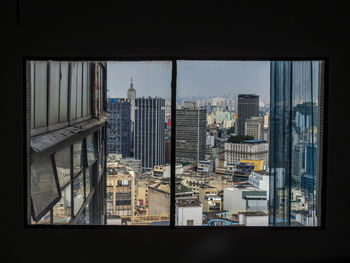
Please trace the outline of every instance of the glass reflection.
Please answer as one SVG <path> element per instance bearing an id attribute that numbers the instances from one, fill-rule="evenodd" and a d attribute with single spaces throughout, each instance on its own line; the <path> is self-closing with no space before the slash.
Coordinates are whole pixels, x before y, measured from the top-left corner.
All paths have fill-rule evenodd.
<path id="1" fill-rule="evenodd" d="M 91 165 L 96 159 L 96 148 L 97 148 L 95 143 L 94 136 L 92 135 L 90 135 L 86 138 L 87 152 L 88 166 L 92 166 Z"/>
<path id="2" fill-rule="evenodd" d="M 56 181 L 52 164 L 51 158 L 46 158 L 36 163 L 31 166 L 31 196 L 33 203 L 35 214 L 37 216 L 46 208 L 57 198 L 59 197 L 59 193 L 57 188 Z"/>
<path id="3" fill-rule="evenodd" d="M 83 177 L 83 173 L 81 173 L 76 177 L 74 178 L 73 183 L 73 189 L 74 207 L 74 215 L 76 215 L 79 211 L 84 201 L 84 192 Z"/>
<path id="4" fill-rule="evenodd" d="M 80 171 L 83 167 L 83 161 L 82 154 L 83 156 L 82 149 L 82 142 L 78 142 L 80 143 L 73 144 L 73 171 L 74 175 L 75 175 L 80 172 Z"/>
<path id="5" fill-rule="evenodd" d="M 55 156 L 54 154 L 59 183 L 61 188 L 67 184 L 70 180 L 71 166 L 71 151 L 70 147 L 68 147 L 64 149 L 55 153 Z"/>
<path id="6" fill-rule="evenodd" d="M 53 223 L 56 224 L 64 224 L 69 222 L 71 218 L 71 184 L 68 184 L 61 192 L 62 196 L 61 200 L 54 206 L 53 211 Z"/>

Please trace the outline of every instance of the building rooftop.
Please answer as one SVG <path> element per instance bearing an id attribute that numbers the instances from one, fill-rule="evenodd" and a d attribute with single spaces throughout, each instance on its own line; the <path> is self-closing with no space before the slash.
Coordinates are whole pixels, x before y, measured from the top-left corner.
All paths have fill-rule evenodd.
<path id="1" fill-rule="evenodd" d="M 265 212 L 261 211 L 247 211 L 245 212 L 238 212 L 238 214 L 243 214 L 247 216 L 267 216 L 267 214 Z"/>
<path id="2" fill-rule="evenodd" d="M 179 207 L 200 207 L 201 203 L 196 199 L 177 199 L 176 202 L 176 206 Z"/>
<path id="3" fill-rule="evenodd" d="M 266 171 L 264 170 L 260 170 L 258 171 L 253 171 L 251 172 L 257 173 L 261 175 L 268 175 L 270 174 Z"/>
<path id="4" fill-rule="evenodd" d="M 245 140 L 242 142 L 247 143 L 266 143 L 266 141 L 264 140 Z"/>

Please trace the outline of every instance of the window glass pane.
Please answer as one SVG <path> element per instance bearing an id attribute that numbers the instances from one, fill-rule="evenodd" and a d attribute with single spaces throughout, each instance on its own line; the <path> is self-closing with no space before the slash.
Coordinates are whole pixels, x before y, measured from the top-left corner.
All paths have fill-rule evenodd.
<path id="1" fill-rule="evenodd" d="M 80 173 L 78 176 L 73 179 L 73 189 L 74 207 L 74 215 L 76 215 L 79 211 L 84 201 L 84 190 L 83 173 Z"/>
<path id="2" fill-rule="evenodd" d="M 75 120 L 77 117 L 77 62 L 71 62 L 70 65 L 70 77 L 71 75 L 70 84 L 70 120 Z"/>
<path id="3" fill-rule="evenodd" d="M 90 115 L 91 115 L 91 106 L 92 102 L 91 98 L 92 88 L 93 87 L 91 73 L 92 75 L 91 66 L 92 66 L 91 62 L 88 62 L 87 65 L 88 74 L 87 75 L 87 87 L 88 85 L 87 92 L 88 90 L 87 95 L 87 114 Z"/>
<path id="4" fill-rule="evenodd" d="M 31 91 L 31 129 L 33 129 L 35 128 L 34 121 L 34 113 L 35 95 L 34 91 L 35 89 L 35 84 L 34 86 L 35 80 L 35 62 L 31 61 L 26 63 L 30 64 L 29 65 L 31 77 L 30 75 L 31 83 L 30 82 Z"/>
<path id="5" fill-rule="evenodd" d="M 91 202 L 87 204 L 85 210 L 85 224 L 90 224 L 90 206 Z"/>
<path id="6" fill-rule="evenodd" d="M 107 62 L 108 71 L 106 84 L 109 94 L 107 104 L 109 114 L 108 125 L 105 126 L 107 130 L 107 149 L 104 149 L 104 143 L 101 139 L 101 155 L 99 163 L 99 172 L 103 169 L 105 150 L 107 153 L 107 186 L 108 190 L 107 207 L 108 213 L 107 224 L 138 225 L 168 225 L 170 220 L 170 192 L 171 188 L 170 171 L 171 159 L 170 154 L 171 126 L 166 124 L 171 122 L 171 89 L 172 63 L 168 61 L 142 61 L 140 62 Z M 101 73 L 101 89 L 104 84 Z M 158 177 L 153 176 L 156 173 Z"/>
<path id="7" fill-rule="evenodd" d="M 88 166 L 92 166 L 90 165 L 96 160 L 97 154 L 97 149 L 96 144 L 95 137 L 92 133 L 91 135 L 87 136 L 86 141 L 87 148 L 87 152 Z"/>
<path id="8" fill-rule="evenodd" d="M 51 214 L 50 216 L 50 211 L 49 211 L 37 222 L 34 221 L 32 217 L 31 222 L 33 224 L 50 224 L 50 220 Z"/>
<path id="9" fill-rule="evenodd" d="M 86 168 L 85 171 L 85 176 L 86 192 L 86 197 L 90 194 L 92 187 L 92 173 L 90 173 L 90 168 Z"/>
<path id="10" fill-rule="evenodd" d="M 60 89 L 59 85 L 60 79 L 60 62 L 56 62 L 50 61 L 49 64 L 49 117 L 49 125 L 57 124 L 59 120 L 59 109 Z"/>
<path id="11" fill-rule="evenodd" d="M 52 163 L 50 158 L 46 158 L 36 163 L 31 166 L 31 196 L 33 203 L 35 215 L 37 216 L 52 203 L 55 199 L 59 197 L 59 193 L 57 187 L 53 168 Z"/>
<path id="12" fill-rule="evenodd" d="M 88 68 L 89 62 L 83 62 L 83 96 L 83 115 L 84 117 L 88 115 L 88 93 L 89 89 L 88 76 Z"/>
<path id="13" fill-rule="evenodd" d="M 76 175 L 83 167 L 83 155 L 82 142 L 78 142 L 80 143 L 73 144 L 73 174 Z"/>
<path id="14" fill-rule="evenodd" d="M 60 201 L 53 207 L 53 223 L 56 224 L 64 224 L 69 222 L 71 218 L 71 184 L 69 184 L 62 190 L 61 191 L 62 197 Z"/>
<path id="15" fill-rule="evenodd" d="M 77 118 L 81 118 L 82 116 L 82 103 L 83 99 L 82 94 L 82 62 L 77 62 Z"/>
<path id="16" fill-rule="evenodd" d="M 71 177 L 71 147 L 68 147 L 55 153 L 54 158 L 55 156 L 55 160 L 56 166 L 59 182 L 61 188 L 67 184 L 70 181 Z"/>
<path id="17" fill-rule="evenodd" d="M 67 119 L 68 109 L 68 95 L 69 75 L 69 62 L 61 62 L 60 67 L 61 76 L 60 83 L 60 99 L 59 114 L 60 122 L 65 122 L 69 119 Z"/>
<path id="18" fill-rule="evenodd" d="M 34 113 L 35 128 L 39 128 L 47 126 L 47 71 L 47 62 L 41 61 L 36 61 L 35 64 L 35 84 L 34 91 L 35 89 L 34 96 L 35 96 L 34 101 L 35 105 L 34 106 L 35 115 Z"/>

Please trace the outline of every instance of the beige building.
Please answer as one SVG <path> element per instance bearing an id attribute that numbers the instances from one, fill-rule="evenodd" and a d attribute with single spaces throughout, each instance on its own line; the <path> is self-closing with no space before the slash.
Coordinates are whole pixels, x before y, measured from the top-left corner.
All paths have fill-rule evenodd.
<path id="1" fill-rule="evenodd" d="M 247 119 L 245 123 L 245 135 L 254 136 L 252 137 L 256 140 L 264 140 L 264 117 L 252 117 L 248 119 Z"/>
<path id="2" fill-rule="evenodd" d="M 134 172 L 130 169 L 118 164 L 114 163 L 109 163 L 107 166 L 107 214 L 116 216 L 120 216 L 122 218 L 131 218 L 131 221 L 133 221 L 134 212 L 135 204 L 135 183 Z"/>

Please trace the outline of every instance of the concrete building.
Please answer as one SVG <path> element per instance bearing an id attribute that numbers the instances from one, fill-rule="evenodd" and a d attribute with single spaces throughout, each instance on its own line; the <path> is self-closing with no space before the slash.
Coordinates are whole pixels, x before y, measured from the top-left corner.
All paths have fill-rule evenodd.
<path id="1" fill-rule="evenodd" d="M 197 172 L 209 174 L 213 172 L 213 162 L 210 160 L 206 160 L 208 161 L 199 161 L 197 169 Z"/>
<path id="2" fill-rule="evenodd" d="M 264 140 L 264 118 L 259 116 L 260 117 L 252 117 L 246 120 L 245 125 L 245 135 L 254 136 L 252 137 L 256 140 Z"/>
<path id="3" fill-rule="evenodd" d="M 255 117 L 259 115 L 259 97 L 258 95 L 248 94 L 239 94 L 238 97 L 238 131 L 237 129 L 238 135 L 245 135 L 245 124 L 246 120 L 252 117 Z"/>
<path id="4" fill-rule="evenodd" d="M 263 190 L 267 192 L 267 198 L 269 198 L 269 183 L 270 179 L 268 171 L 260 170 L 258 171 L 252 171 L 249 177 L 248 182 L 257 188 Z"/>
<path id="5" fill-rule="evenodd" d="M 202 224 L 202 216 L 203 212 L 202 205 L 197 199 L 177 199 L 176 202 L 176 225 L 179 226 L 201 226 Z"/>
<path id="6" fill-rule="evenodd" d="M 268 207 L 267 206 L 267 192 L 259 189 L 255 187 L 248 183 L 242 183 L 230 188 L 224 188 L 224 210 L 241 212 L 250 211 L 267 211 Z"/>
<path id="7" fill-rule="evenodd" d="M 142 161 L 141 162 L 142 170 L 149 170 L 153 169 L 155 165 L 161 165 L 165 163 L 165 148 L 164 144 L 165 136 L 165 100 L 161 98 L 153 98 L 150 97 L 146 98 L 135 98 L 135 134 L 134 149 L 135 153 L 134 158 Z"/>
<path id="8" fill-rule="evenodd" d="M 115 153 L 116 154 L 122 154 L 122 158 L 131 157 L 131 147 L 132 143 L 131 138 L 132 138 L 131 133 L 130 105 L 130 103 L 126 99 L 118 98 L 108 98 L 107 109 L 110 114 L 109 116 L 108 123 L 110 127 L 107 131 L 107 154 Z"/>
<path id="9" fill-rule="evenodd" d="M 239 223 L 240 225 L 251 226 L 268 226 L 268 214 L 264 212 L 260 211 L 257 211 L 253 212 L 239 212 L 238 215 Z"/>
<path id="10" fill-rule="evenodd" d="M 122 159 L 120 161 L 121 164 L 125 165 L 125 166 L 130 168 L 136 173 L 140 173 L 142 171 L 141 166 L 141 160 L 138 160 L 134 158 L 127 158 L 129 157 Z"/>
<path id="11" fill-rule="evenodd" d="M 109 163 L 107 167 L 107 211 L 108 215 L 116 215 L 122 218 L 130 218 L 132 222 L 133 220 L 135 204 L 135 181 L 134 172 L 122 165 L 118 164 Z"/>
<path id="12" fill-rule="evenodd" d="M 151 216 L 162 216 L 169 217 L 170 215 L 170 189 L 161 187 L 148 187 L 148 215 Z"/>
<path id="13" fill-rule="evenodd" d="M 195 165 L 201 160 L 205 160 L 206 136 L 206 110 L 198 108 L 195 103 L 186 102 L 184 108 L 176 110 L 176 162 L 190 162 Z"/>
<path id="14" fill-rule="evenodd" d="M 170 174 L 171 170 L 170 172 L 171 168 L 170 165 L 156 165 L 158 166 L 154 166 L 153 172 L 153 176 L 157 177 L 170 178 Z"/>
<path id="15" fill-rule="evenodd" d="M 268 168 L 268 149 L 269 149 L 267 141 L 257 140 L 246 140 L 241 143 L 225 143 L 225 150 L 224 155 L 225 160 L 229 163 L 238 163 L 241 159 L 258 160 L 264 160 L 264 166 Z"/>

